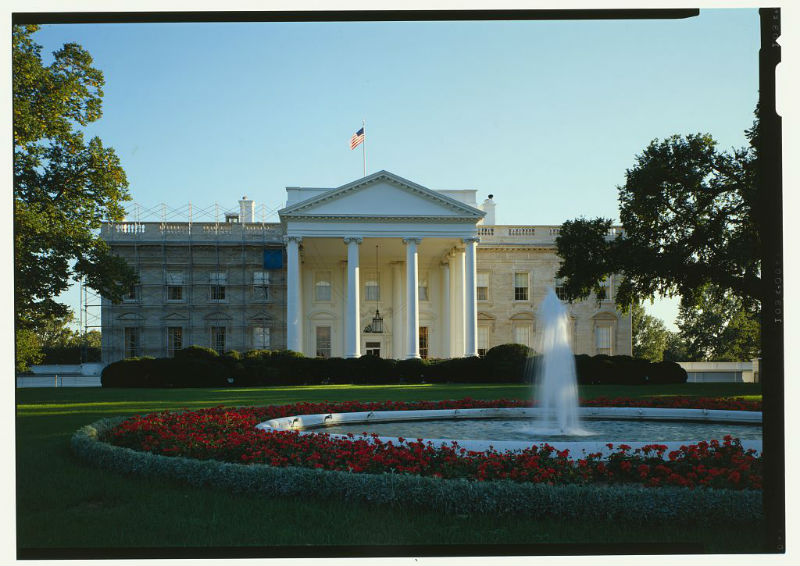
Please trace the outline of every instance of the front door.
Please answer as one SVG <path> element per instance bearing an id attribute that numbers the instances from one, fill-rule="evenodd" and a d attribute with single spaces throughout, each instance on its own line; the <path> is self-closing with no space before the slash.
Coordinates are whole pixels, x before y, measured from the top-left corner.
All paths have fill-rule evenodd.
<path id="1" fill-rule="evenodd" d="M 372 339 L 365 340 L 365 342 L 363 350 L 365 355 L 369 355 L 379 357 L 381 357 L 381 341 Z"/>

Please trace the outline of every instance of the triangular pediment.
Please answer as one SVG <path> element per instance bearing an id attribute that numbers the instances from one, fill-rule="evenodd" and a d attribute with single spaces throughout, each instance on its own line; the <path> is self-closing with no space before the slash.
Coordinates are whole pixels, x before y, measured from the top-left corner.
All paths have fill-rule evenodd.
<path id="1" fill-rule="evenodd" d="M 167 322 L 179 322 L 188 320 L 190 318 L 186 314 L 173 312 L 163 316 L 161 320 Z"/>
<path id="2" fill-rule="evenodd" d="M 224 322 L 232 320 L 232 317 L 228 313 L 221 311 L 214 311 L 204 316 L 204 320 L 209 321 Z"/>
<path id="3" fill-rule="evenodd" d="M 126 321 L 142 321 L 146 318 L 139 313 L 131 312 L 126 312 L 117 316 L 117 320 Z"/>
<path id="4" fill-rule="evenodd" d="M 329 190 L 285 208 L 278 212 L 282 219 L 323 218 L 407 218 L 412 217 L 423 218 L 464 219 L 479 220 L 486 214 L 482 211 L 386 171 L 382 171 L 334 189 Z"/>

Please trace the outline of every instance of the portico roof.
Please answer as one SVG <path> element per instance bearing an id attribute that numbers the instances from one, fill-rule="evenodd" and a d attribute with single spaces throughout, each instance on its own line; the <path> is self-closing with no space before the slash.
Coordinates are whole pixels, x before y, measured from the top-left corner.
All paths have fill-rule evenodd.
<path id="1" fill-rule="evenodd" d="M 475 224 L 484 216 L 485 212 L 387 171 L 383 170 L 314 196 L 281 209 L 278 213 L 283 224 L 291 220 L 305 221 L 352 222 L 419 222 Z"/>

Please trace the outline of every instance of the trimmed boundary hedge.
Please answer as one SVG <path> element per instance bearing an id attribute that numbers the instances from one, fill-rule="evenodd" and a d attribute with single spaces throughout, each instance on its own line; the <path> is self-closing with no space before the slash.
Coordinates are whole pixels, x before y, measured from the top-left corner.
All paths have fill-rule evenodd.
<path id="1" fill-rule="evenodd" d="M 287 467 L 281 468 L 260 464 L 238 464 L 164 456 L 113 446 L 98 439 L 103 433 L 124 421 L 127 416 L 101 420 L 81 428 L 71 438 L 71 449 L 78 458 L 88 464 L 117 473 L 173 479 L 198 487 L 209 486 L 240 492 L 256 493 L 267 496 L 302 496 L 341 499 L 409 508 L 418 507 L 453 513 L 483 513 L 523 515 L 533 518 L 587 519 L 628 523 L 685 521 L 693 523 L 734 522 L 748 523 L 763 518 L 761 492 L 751 490 L 691 489 L 672 487 L 649 488 L 638 486 L 599 486 L 523 484 L 503 480 L 487 482 L 448 480 L 404 474 L 366 474 Z"/>
<path id="2" fill-rule="evenodd" d="M 174 358 L 131 358 L 111 363 L 102 371 L 101 382 L 103 387 L 243 387 L 285 385 L 435 383 L 529 383 L 535 374 L 539 359 L 530 348 L 516 344 L 503 344 L 490 349 L 484 357 L 419 360 L 397 360 L 368 356 L 353 359 L 333 358 L 309 358 L 295 352 L 284 350 L 279 351 L 257 350 L 243 354 L 233 351 L 221 355 L 209 348 L 193 346 L 177 351 Z M 685 383 L 687 373 L 675 362 L 651 362 L 626 356 L 580 355 L 575 357 L 578 384 L 652 384 Z"/>

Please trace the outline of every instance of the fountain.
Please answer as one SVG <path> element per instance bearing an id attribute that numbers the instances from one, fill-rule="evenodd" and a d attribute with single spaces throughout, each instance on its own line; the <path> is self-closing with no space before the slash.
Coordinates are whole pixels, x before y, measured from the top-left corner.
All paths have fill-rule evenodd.
<path id="1" fill-rule="evenodd" d="M 761 413 L 744 411 L 624 407 L 579 407 L 575 360 L 570 343 L 570 320 L 566 309 L 551 287 L 539 308 L 538 361 L 527 368 L 535 377 L 537 407 L 386 411 L 298 415 L 273 419 L 256 425 L 261 430 L 296 430 L 306 433 L 323 430 L 341 439 L 367 430 L 375 433 L 380 441 L 397 443 L 399 438 L 422 438 L 437 445 L 448 445 L 455 439 L 462 448 L 478 451 L 493 449 L 503 451 L 521 450 L 545 441 L 559 449 L 569 449 L 576 455 L 592 453 L 609 454 L 612 450 L 608 442 L 625 443 L 635 448 L 661 441 L 670 451 L 695 441 L 689 439 L 721 438 L 727 433 L 743 439 L 744 448 L 761 451 Z M 592 423 L 588 430 L 581 425 L 581 415 Z M 528 424 L 520 427 L 520 419 L 525 419 Z"/>
<path id="2" fill-rule="evenodd" d="M 570 328 L 568 312 L 551 286 L 548 291 L 538 310 L 538 320 L 540 327 L 537 349 L 541 356 L 535 368 L 528 367 L 528 372 L 533 371 L 535 375 L 536 399 L 541 410 L 537 422 L 530 432 L 541 435 L 557 435 L 584 436 L 593 434 L 580 426 L 578 392 L 574 357 L 570 343 Z"/>

